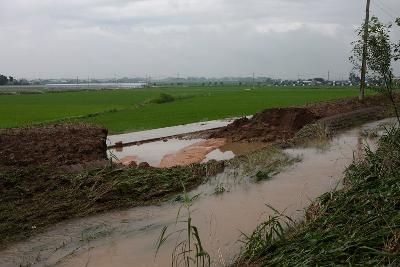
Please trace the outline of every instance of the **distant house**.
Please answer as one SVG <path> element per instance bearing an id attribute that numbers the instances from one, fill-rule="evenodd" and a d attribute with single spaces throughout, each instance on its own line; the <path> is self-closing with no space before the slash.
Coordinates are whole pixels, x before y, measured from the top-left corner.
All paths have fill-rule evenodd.
<path id="1" fill-rule="evenodd" d="M 305 80 L 301 82 L 305 85 L 312 85 L 313 83 L 313 81 L 311 80 Z"/>

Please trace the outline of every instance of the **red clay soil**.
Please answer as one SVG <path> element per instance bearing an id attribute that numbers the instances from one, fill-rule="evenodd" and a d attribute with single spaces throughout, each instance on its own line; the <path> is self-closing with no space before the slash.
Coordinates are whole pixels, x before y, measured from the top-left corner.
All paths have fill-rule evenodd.
<path id="1" fill-rule="evenodd" d="M 390 104 L 387 97 L 380 95 L 366 97 L 362 104 L 357 98 L 350 98 L 316 103 L 304 106 L 283 108 L 275 108 L 267 109 L 254 115 L 251 119 L 243 118 L 236 120 L 231 124 L 211 134 L 210 138 L 227 138 L 233 141 L 245 141 L 252 142 L 257 141 L 266 142 L 270 142 L 292 138 L 301 128 L 308 124 L 313 123 L 320 119 L 336 115 L 372 107 L 385 106 Z M 400 103 L 400 96 L 396 94 L 396 101 Z"/>
<path id="2" fill-rule="evenodd" d="M 165 155 L 161 161 L 159 167 L 164 168 L 168 168 L 176 166 L 184 166 L 203 161 L 205 159 L 207 154 L 216 149 L 226 144 L 226 139 L 222 138 L 217 139 L 210 139 L 202 141 L 196 143 L 186 147 L 172 154 Z"/>
<path id="3" fill-rule="evenodd" d="M 98 126 L 85 124 L 59 124 L 52 125 L 7 129 L 0 130 L 0 166 L 20 167 L 34 165 L 59 166 L 65 166 L 107 159 L 107 148 L 106 143 L 107 133 L 107 129 Z"/>

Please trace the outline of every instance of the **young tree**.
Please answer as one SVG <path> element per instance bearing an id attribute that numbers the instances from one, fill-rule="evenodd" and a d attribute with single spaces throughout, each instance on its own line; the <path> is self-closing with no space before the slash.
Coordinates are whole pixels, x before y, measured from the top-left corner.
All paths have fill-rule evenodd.
<path id="1" fill-rule="evenodd" d="M 394 53 L 395 51 L 394 59 L 395 61 L 400 60 L 400 39 L 398 43 L 394 45 Z M 397 26 L 400 27 L 400 18 L 397 18 L 396 21 Z"/>
<path id="2" fill-rule="evenodd" d="M 393 105 L 397 117 L 400 123 L 400 115 L 396 103 L 394 95 L 392 62 L 400 59 L 400 44 L 393 43 L 390 38 L 390 34 L 392 27 L 392 23 L 386 24 L 381 23 L 377 17 L 373 16 L 369 23 L 368 31 L 369 33 L 367 41 L 367 54 L 368 78 L 379 81 L 380 83 L 379 91 L 387 95 Z M 353 52 L 353 56 L 350 57 L 350 61 L 353 63 L 355 70 L 360 70 L 364 43 L 363 39 L 365 26 L 363 24 L 357 31 L 358 40 L 352 43 L 354 45 Z M 400 25 L 400 19 L 396 19 L 396 24 Z"/>
<path id="3" fill-rule="evenodd" d="M 6 76 L 0 74 L 0 85 L 6 85 L 8 82 L 8 80 Z"/>

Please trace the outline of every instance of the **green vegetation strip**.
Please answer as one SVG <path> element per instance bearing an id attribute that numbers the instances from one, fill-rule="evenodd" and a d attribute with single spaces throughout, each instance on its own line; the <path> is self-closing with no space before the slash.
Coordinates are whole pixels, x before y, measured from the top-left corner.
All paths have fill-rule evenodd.
<path id="1" fill-rule="evenodd" d="M 358 266 L 400 266 L 400 129 L 388 129 L 388 133 L 379 140 L 379 149 L 374 153 L 367 147 L 365 160 L 353 163 L 346 171 L 344 189 L 324 194 L 312 205 L 308 209 L 306 215 L 307 220 L 301 224 L 297 224 L 278 212 L 267 221 L 260 225 L 254 233 L 247 237 L 244 249 L 236 266 L 335 266 L 339 265 Z"/>
<path id="2" fill-rule="evenodd" d="M 266 108 L 299 105 L 326 100 L 357 96 L 358 90 L 354 87 L 341 87 L 337 88 L 323 87 L 258 87 L 254 91 L 245 86 L 218 86 L 212 87 L 195 86 L 189 87 L 150 88 L 146 89 L 85 91 L 53 93 L 4 95 L 0 95 L 0 128 L 18 127 L 41 123 L 51 123 L 57 121 L 80 121 L 101 124 L 110 130 L 110 133 L 117 133 L 150 129 L 202 121 L 253 114 Z"/>
<path id="3" fill-rule="evenodd" d="M 205 177 L 212 175 L 221 170 L 223 163 L 211 162 L 207 164 L 196 164 L 189 167 L 177 167 L 168 169 L 148 168 L 123 168 L 116 166 L 110 166 L 90 171 L 83 171 L 72 173 L 66 173 L 62 170 L 53 170 L 49 168 L 41 167 L 26 168 L 15 170 L 0 170 L 0 248 L 10 242 L 23 239 L 43 230 L 48 226 L 66 219 L 85 216 L 112 209 L 151 204 L 157 204 L 182 191 L 182 185 L 190 189 L 202 183 Z"/>

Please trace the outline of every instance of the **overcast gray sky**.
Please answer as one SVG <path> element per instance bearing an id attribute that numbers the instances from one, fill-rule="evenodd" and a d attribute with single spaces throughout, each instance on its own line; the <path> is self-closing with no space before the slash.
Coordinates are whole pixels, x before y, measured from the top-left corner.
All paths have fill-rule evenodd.
<path id="1" fill-rule="evenodd" d="M 176 76 L 178 72 L 181 77 L 190 76 L 218 77 L 223 76 L 249 76 L 254 72 L 259 76 L 297 78 L 298 74 L 308 77 L 325 76 L 330 69 L 332 78 L 347 77 L 351 67 L 348 61 L 351 48 L 350 43 L 354 38 L 354 30 L 363 20 L 366 0 L 62 0 L 0 0 L 0 72 L 26 78 L 87 77 L 142 76 L 149 74 L 155 77 Z M 373 0 L 372 13 L 380 16 L 384 22 L 395 17 L 400 17 L 400 0 Z"/>

